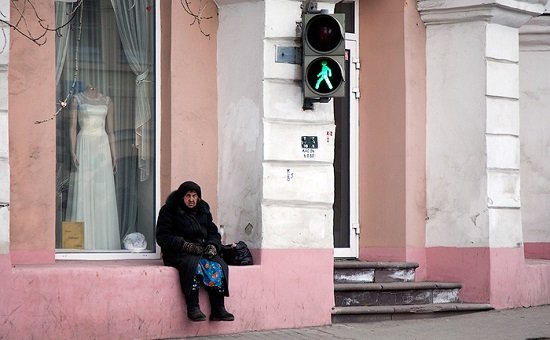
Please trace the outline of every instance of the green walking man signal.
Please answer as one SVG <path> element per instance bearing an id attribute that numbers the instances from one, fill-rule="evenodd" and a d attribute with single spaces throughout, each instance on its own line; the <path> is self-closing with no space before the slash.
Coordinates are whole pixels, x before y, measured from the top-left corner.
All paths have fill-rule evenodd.
<path id="1" fill-rule="evenodd" d="M 331 69 L 327 66 L 327 62 L 326 61 L 322 61 L 321 63 L 322 67 L 321 71 L 317 75 L 318 79 L 316 84 L 315 87 L 316 90 L 319 90 L 320 85 L 323 80 L 325 81 L 329 89 L 333 90 L 333 87 L 331 83 L 329 78 L 332 77 L 332 73 Z"/>

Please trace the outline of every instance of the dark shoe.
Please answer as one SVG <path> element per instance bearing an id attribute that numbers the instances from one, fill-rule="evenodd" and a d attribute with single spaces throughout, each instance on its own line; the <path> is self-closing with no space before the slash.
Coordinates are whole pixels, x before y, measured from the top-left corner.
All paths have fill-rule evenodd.
<path id="1" fill-rule="evenodd" d="M 202 312 L 199 307 L 193 307 L 188 309 L 187 314 L 188 318 L 192 321 L 196 322 L 201 321 L 205 321 L 206 319 L 206 315 L 203 313 Z"/>
<path id="2" fill-rule="evenodd" d="M 223 307 L 216 308 L 216 310 L 213 310 L 210 316 L 210 321 L 234 321 L 234 315 L 230 313 Z"/>

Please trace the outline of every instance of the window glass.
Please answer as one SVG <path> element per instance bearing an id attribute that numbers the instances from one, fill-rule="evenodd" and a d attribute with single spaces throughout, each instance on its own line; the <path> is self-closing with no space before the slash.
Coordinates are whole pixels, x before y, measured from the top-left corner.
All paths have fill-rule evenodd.
<path id="1" fill-rule="evenodd" d="M 56 81 L 58 113 L 56 120 L 57 135 L 56 166 L 56 246 L 59 252 L 156 252 L 154 235 L 155 215 L 154 133 L 155 129 L 155 47 L 154 43 L 155 17 L 154 1 L 139 0 L 131 1 L 85 0 L 77 9 L 73 19 L 56 38 Z M 68 20 L 79 2 L 56 1 L 56 22 L 58 26 Z"/>
<path id="2" fill-rule="evenodd" d="M 346 21 L 345 24 L 345 31 L 348 33 L 355 33 L 355 2 L 350 2 L 345 1 L 335 4 L 335 8 L 334 12 L 336 13 L 340 13 L 345 14 Z"/>

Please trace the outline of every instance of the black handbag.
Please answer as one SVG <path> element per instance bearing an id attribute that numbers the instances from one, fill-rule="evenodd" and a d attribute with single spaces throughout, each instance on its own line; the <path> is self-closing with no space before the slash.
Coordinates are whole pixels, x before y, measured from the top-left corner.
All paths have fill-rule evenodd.
<path id="1" fill-rule="evenodd" d="M 249 265 L 253 265 L 253 259 L 252 255 L 245 242 L 239 240 L 239 242 L 227 245 L 222 245 L 221 256 L 228 265 L 242 266 Z"/>

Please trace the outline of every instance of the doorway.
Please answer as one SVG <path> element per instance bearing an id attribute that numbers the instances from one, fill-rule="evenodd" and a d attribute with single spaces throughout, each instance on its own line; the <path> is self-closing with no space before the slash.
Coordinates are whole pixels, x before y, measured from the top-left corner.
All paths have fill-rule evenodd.
<path id="1" fill-rule="evenodd" d="M 335 134 L 335 148 L 334 175 L 335 185 L 333 230 L 334 244 L 334 256 L 340 258 L 357 258 L 359 254 L 359 229 L 358 210 L 359 205 L 358 198 L 358 127 L 359 123 L 358 114 L 358 102 L 360 95 L 358 87 L 358 74 L 360 65 L 358 54 L 358 32 L 356 24 L 356 13 L 358 13 L 358 1 L 344 1 L 335 5 L 335 13 L 344 13 L 346 17 L 346 53 L 345 68 L 346 84 L 345 97 L 339 98 L 334 98 Z"/>

